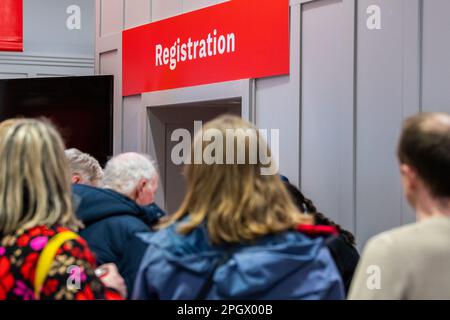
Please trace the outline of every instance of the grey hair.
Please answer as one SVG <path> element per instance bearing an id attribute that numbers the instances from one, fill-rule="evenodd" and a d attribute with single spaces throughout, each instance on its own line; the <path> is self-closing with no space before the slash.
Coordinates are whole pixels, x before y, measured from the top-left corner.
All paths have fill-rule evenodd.
<path id="1" fill-rule="evenodd" d="M 133 153 L 125 153 L 113 157 L 106 165 L 104 172 L 104 188 L 111 189 L 128 196 L 130 196 L 141 179 L 151 180 L 157 176 L 157 171 L 151 157 L 145 154 Z"/>
<path id="2" fill-rule="evenodd" d="M 99 185 L 102 183 L 103 175 L 103 171 L 98 161 L 90 155 L 79 150 L 75 148 L 72 148 L 64 151 L 67 159 L 68 160 L 72 175 L 76 174 L 82 176 L 83 180 L 88 181 L 92 185 Z"/>

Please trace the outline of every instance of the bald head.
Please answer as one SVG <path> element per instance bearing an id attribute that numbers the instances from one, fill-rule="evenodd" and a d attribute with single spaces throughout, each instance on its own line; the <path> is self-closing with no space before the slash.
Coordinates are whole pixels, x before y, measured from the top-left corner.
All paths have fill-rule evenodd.
<path id="1" fill-rule="evenodd" d="M 417 125 L 420 130 L 424 133 L 432 133 L 437 134 L 448 135 L 450 131 L 450 115 L 446 113 L 423 113 L 416 116 L 412 117 L 407 120 L 405 124 L 405 129 L 409 126 L 413 126 Z"/>
<path id="2" fill-rule="evenodd" d="M 157 185 L 157 173 L 152 160 L 147 155 L 135 153 L 125 153 L 113 157 L 106 165 L 104 172 L 104 187 L 114 190 L 127 196 L 138 202 L 139 204 L 146 205 L 152 202 L 149 198 L 153 199 L 153 195 L 144 192 L 150 191 L 155 192 Z M 146 194 L 141 194 L 142 191 Z"/>
<path id="3" fill-rule="evenodd" d="M 429 188 L 432 194 L 437 197 L 442 197 L 446 198 L 450 197 L 450 115 L 446 113 L 422 113 L 406 120 L 403 129 L 398 149 L 398 153 L 399 159 L 402 164 L 406 164 L 414 168 Z"/>

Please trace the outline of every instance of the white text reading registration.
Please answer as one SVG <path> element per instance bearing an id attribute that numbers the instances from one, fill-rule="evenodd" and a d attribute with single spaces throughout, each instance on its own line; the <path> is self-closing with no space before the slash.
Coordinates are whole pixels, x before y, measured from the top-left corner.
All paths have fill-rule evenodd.
<path id="1" fill-rule="evenodd" d="M 217 30 L 213 30 L 212 35 L 210 32 L 206 38 L 194 41 L 190 38 L 185 42 L 181 42 L 180 38 L 177 39 L 171 47 L 163 47 L 162 45 L 158 44 L 155 49 L 156 55 L 156 59 L 155 61 L 156 67 L 169 65 L 170 70 L 175 70 L 179 62 L 182 62 L 216 56 L 235 52 L 236 48 L 236 38 L 234 33 L 230 33 L 225 35 L 218 35 Z"/>

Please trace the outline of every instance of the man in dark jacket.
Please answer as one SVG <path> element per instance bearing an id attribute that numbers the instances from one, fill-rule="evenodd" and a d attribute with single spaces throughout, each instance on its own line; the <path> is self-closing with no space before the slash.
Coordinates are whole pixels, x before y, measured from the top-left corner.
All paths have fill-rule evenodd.
<path id="1" fill-rule="evenodd" d="M 147 247 L 135 234 L 148 231 L 165 213 L 154 203 L 154 195 L 158 184 L 156 171 L 151 160 L 147 156 L 134 153 L 126 153 L 113 158 L 107 163 L 104 174 L 104 190 L 86 185 L 73 185 L 73 189 L 77 216 L 84 223 L 85 227 L 80 234 L 88 243 L 93 252 L 95 252 L 99 264 L 110 263 L 116 264 L 127 285 L 129 294 L 133 289 L 134 280 L 142 258 Z"/>

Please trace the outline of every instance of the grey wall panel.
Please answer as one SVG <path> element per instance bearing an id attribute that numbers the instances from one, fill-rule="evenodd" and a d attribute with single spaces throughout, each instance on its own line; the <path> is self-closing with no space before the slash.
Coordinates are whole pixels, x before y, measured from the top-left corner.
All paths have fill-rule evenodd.
<path id="1" fill-rule="evenodd" d="M 102 37 L 118 33 L 123 30 L 124 20 L 124 0 L 100 0 L 100 14 L 102 18 L 100 22 L 100 35 Z"/>
<path id="2" fill-rule="evenodd" d="M 420 61 L 421 55 L 421 18 L 421 4 L 422 0 L 410 0 L 403 4 L 403 51 L 403 92 L 402 105 L 403 119 L 420 112 L 421 88 L 421 65 Z M 401 209 L 402 213 L 401 220 L 402 224 L 412 223 L 415 219 L 415 214 L 405 198 L 401 197 L 402 208 Z"/>
<path id="3" fill-rule="evenodd" d="M 21 73 L 5 72 L 1 72 L 0 70 L 0 79 L 12 79 L 23 78 L 27 78 L 28 76 L 28 74 L 26 73 Z"/>
<path id="4" fill-rule="evenodd" d="M 258 127 L 264 129 L 278 129 L 280 136 L 279 148 L 280 152 L 279 167 L 281 173 L 289 177 L 293 184 L 298 185 L 299 181 L 299 166 L 300 142 L 299 138 L 300 126 L 300 75 L 299 71 L 300 67 L 300 6 L 291 7 L 291 46 L 290 65 L 291 71 L 289 76 L 276 77 L 256 80 L 256 98 L 255 105 L 256 111 L 253 119 Z"/>
<path id="5" fill-rule="evenodd" d="M 183 0 L 182 4 L 183 6 L 183 12 L 187 12 L 200 9 L 206 7 L 220 3 L 226 2 L 230 0 Z"/>
<path id="6" fill-rule="evenodd" d="M 450 112 L 450 38 L 449 34 L 450 30 L 450 1 L 446 0 L 425 0 L 423 4 L 423 57 L 422 64 L 423 76 L 422 81 L 423 85 L 422 100 L 423 111 L 441 111 Z"/>
<path id="7" fill-rule="evenodd" d="M 113 150 L 114 154 L 120 153 L 123 149 L 123 114 L 122 91 L 122 40 L 121 33 L 124 27 L 125 7 L 124 0 L 96 0 L 96 48 L 95 52 L 96 70 L 96 74 L 114 75 L 114 110 L 113 133 Z"/>
<path id="8" fill-rule="evenodd" d="M 45 73 L 37 73 L 36 76 L 39 77 L 53 78 L 54 77 L 62 77 L 71 76 L 67 74 L 55 73 L 51 74 Z"/>
<path id="9" fill-rule="evenodd" d="M 142 101 L 140 94 L 135 96 L 125 97 L 123 99 L 123 152 L 140 152 L 142 149 L 142 129 L 143 131 L 141 118 L 146 116 L 141 107 Z"/>
<path id="10" fill-rule="evenodd" d="M 151 0 L 125 0 L 124 4 L 125 6 L 125 29 L 132 28 L 137 26 L 146 24 L 151 22 Z"/>
<path id="11" fill-rule="evenodd" d="M 91 0 L 60 0 L 56 1 L 52 0 L 24 0 L 24 49 L 27 53 L 55 56 L 61 55 L 78 56 L 85 56 L 92 58 L 94 53 L 95 17 L 95 2 Z M 80 8 L 81 18 L 81 29 L 69 30 L 66 26 L 66 21 L 70 14 L 66 13 L 67 8 L 72 5 L 76 5 Z"/>
<path id="12" fill-rule="evenodd" d="M 117 50 L 106 51 L 99 54 L 99 68 L 100 74 L 107 75 L 114 75 L 114 87 L 119 89 L 115 89 L 114 96 L 114 101 L 113 142 L 113 148 L 115 153 L 120 152 L 123 147 L 123 137 L 122 130 L 123 132 L 122 116 L 123 116 L 122 112 L 123 108 L 122 101 L 122 93 L 121 89 L 122 85 L 121 73 L 122 69 L 116 66 L 121 64 L 121 50 L 117 49 Z"/>
<path id="13" fill-rule="evenodd" d="M 50 56 L 44 56 L 10 53 L 0 53 L 0 73 L 12 75 L 19 78 L 30 77 L 38 77 L 55 76 L 59 75 L 64 76 L 73 76 L 92 75 L 94 70 L 94 63 L 93 58 L 73 58 Z M 4 78 L 1 74 L 0 78 Z"/>
<path id="14" fill-rule="evenodd" d="M 59 1 L 49 0 L 24 0 L 24 21 L 23 25 L 24 39 L 24 52 L 0 52 L 0 73 L 4 75 L 15 75 L 20 78 L 27 77 L 65 75 L 69 76 L 88 75 L 94 75 L 94 39 L 95 3 L 91 0 L 63 0 Z M 69 30 L 65 24 L 71 14 L 66 12 L 67 8 L 72 5 L 80 7 L 81 29 Z M 0 79 L 6 77 L 0 75 Z"/>
<path id="15" fill-rule="evenodd" d="M 354 120 L 353 116 L 354 104 L 353 89 L 354 79 L 354 23 L 355 3 L 351 0 L 336 1 L 332 0 L 322 0 L 303 5 L 302 12 L 302 62 L 301 66 L 302 80 L 301 84 L 302 100 L 302 118 L 301 187 L 305 194 L 312 199 L 320 210 L 350 230 L 354 230 L 353 216 L 354 212 L 354 163 L 353 159 L 354 145 Z"/>
<path id="16" fill-rule="evenodd" d="M 403 33 L 403 0 L 359 0 L 358 31 L 358 38 L 357 101 L 358 105 L 357 116 L 357 186 L 356 190 L 357 202 L 357 237 L 359 242 L 363 243 L 372 235 L 402 224 L 402 195 L 397 163 L 395 155 L 396 145 L 403 117 L 402 85 L 403 73 L 403 49 L 402 45 Z M 373 4 L 380 5 L 382 12 L 382 30 L 368 30 L 366 23 L 368 16 L 366 12 L 367 7 Z"/>
<path id="17" fill-rule="evenodd" d="M 156 21 L 164 19 L 183 13 L 183 0 L 152 0 L 152 21 Z"/>

